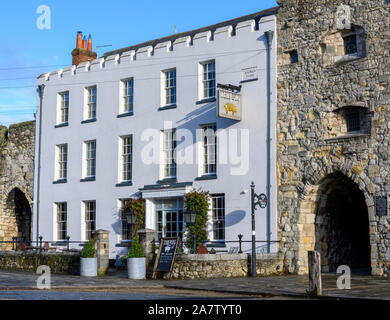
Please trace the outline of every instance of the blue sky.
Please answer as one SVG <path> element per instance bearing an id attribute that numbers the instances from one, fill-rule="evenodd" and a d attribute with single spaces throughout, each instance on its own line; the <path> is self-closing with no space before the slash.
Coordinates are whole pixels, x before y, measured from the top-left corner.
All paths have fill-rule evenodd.
<path id="1" fill-rule="evenodd" d="M 243 1 L 221 0 L 207 0 L 187 1 L 183 0 L 157 1 L 140 1 L 118 0 L 114 1 L 68 0 L 21 0 L 17 1 L 2 0 L 2 7 L 0 11 L 0 25 L 1 29 L 0 38 L 0 124 L 5 125 L 34 119 L 36 100 L 36 78 L 39 74 L 71 65 L 71 52 L 75 47 L 77 30 L 87 35 L 92 33 L 94 49 L 96 45 L 113 45 L 106 50 L 112 50 L 173 34 L 175 25 L 178 33 L 202 27 L 256 12 L 277 5 L 276 0 L 247 0 Z M 51 30 L 40 30 L 36 25 L 38 17 L 37 8 L 41 5 L 47 5 L 51 11 Z M 100 49 L 99 55 L 105 52 Z"/>

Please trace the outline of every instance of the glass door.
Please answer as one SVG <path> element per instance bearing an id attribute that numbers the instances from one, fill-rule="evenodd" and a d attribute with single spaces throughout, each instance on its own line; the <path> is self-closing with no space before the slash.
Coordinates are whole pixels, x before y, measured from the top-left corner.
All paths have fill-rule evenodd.
<path id="1" fill-rule="evenodd" d="M 178 237 L 182 240 L 183 234 L 183 222 L 184 218 L 183 213 L 183 198 L 177 198 L 175 199 L 164 199 L 156 201 L 157 227 L 159 240 L 163 237 Z"/>

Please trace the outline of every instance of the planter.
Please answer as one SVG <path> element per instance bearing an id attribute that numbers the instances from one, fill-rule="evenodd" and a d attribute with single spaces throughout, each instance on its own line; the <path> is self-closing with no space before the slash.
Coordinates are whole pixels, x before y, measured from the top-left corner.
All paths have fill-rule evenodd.
<path id="1" fill-rule="evenodd" d="M 96 277 L 97 275 L 97 258 L 80 258 L 80 276 L 87 277 Z"/>
<path id="2" fill-rule="evenodd" d="M 127 270 L 128 278 L 131 279 L 145 279 L 146 277 L 146 258 L 128 258 L 127 261 Z"/>

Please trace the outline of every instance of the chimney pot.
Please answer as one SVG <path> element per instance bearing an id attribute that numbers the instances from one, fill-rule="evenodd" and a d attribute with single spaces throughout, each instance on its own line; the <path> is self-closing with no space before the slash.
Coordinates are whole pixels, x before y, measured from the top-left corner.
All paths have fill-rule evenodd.
<path id="1" fill-rule="evenodd" d="M 92 38 L 91 33 L 88 38 L 88 49 L 87 50 L 92 52 Z"/>

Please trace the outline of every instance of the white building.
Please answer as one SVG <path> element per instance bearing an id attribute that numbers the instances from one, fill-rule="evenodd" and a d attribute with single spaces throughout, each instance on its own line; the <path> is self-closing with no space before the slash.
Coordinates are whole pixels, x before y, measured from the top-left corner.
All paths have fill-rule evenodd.
<path id="1" fill-rule="evenodd" d="M 275 140 L 276 119 L 276 32 L 269 47 L 266 32 L 276 30 L 276 9 L 269 9 L 258 13 L 197 30 L 179 34 L 108 53 L 94 60 L 39 76 L 37 83 L 42 90 L 42 100 L 38 97 L 37 126 L 33 230 L 34 240 L 40 235 L 46 240 L 61 241 L 69 234 L 71 241 L 86 241 L 92 229 L 105 229 L 110 231 L 110 259 L 124 252 L 130 226 L 121 217 L 121 206 L 125 199 L 142 196 L 146 204 L 146 228 L 157 230 L 160 236 L 177 236 L 183 233 L 183 196 L 193 188 L 209 191 L 212 196 L 208 226 L 209 246 L 224 250 L 237 246 L 238 235 L 243 233 L 243 240 L 251 240 L 251 181 L 256 183 L 256 193 L 268 193 L 269 209 L 256 209 L 256 240 L 277 240 Z M 217 84 L 241 86 L 241 120 L 233 120 L 217 116 Z M 258 250 L 268 249 L 265 243 L 258 243 Z M 250 250 L 250 243 L 245 243 L 244 250 Z M 228 107 L 227 112 L 233 114 L 235 110 Z M 276 243 L 270 249 L 276 251 Z"/>

